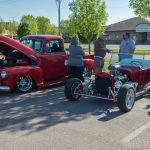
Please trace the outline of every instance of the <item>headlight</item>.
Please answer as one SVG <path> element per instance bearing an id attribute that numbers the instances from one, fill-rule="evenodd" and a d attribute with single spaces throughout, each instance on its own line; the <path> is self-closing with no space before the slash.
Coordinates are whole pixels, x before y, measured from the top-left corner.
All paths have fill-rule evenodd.
<path id="1" fill-rule="evenodd" d="M 119 89 L 122 85 L 122 82 L 120 81 L 116 81 L 115 84 L 115 88 Z"/>
<path id="2" fill-rule="evenodd" d="M 1 77 L 4 78 L 6 78 L 7 74 L 7 72 L 3 70 L 1 73 Z"/>

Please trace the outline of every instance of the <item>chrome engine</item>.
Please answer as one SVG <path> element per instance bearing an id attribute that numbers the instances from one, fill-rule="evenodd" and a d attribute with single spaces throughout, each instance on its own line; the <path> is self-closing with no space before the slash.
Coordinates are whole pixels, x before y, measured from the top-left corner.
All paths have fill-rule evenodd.
<path id="1" fill-rule="evenodd" d="M 115 81 L 115 85 L 114 85 L 116 90 L 118 91 L 123 84 L 127 82 L 128 82 L 129 79 L 128 79 L 127 75 L 121 73 L 120 66 L 121 65 L 112 65 L 109 67 L 110 73 L 111 74 L 114 76 Z"/>

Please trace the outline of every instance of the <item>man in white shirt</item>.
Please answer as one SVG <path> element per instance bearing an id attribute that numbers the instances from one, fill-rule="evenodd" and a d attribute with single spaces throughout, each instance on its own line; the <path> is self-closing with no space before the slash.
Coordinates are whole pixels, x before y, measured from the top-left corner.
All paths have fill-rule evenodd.
<path id="1" fill-rule="evenodd" d="M 119 60 L 121 60 L 128 57 L 132 57 L 132 54 L 134 54 L 135 48 L 135 44 L 134 39 L 133 41 L 130 37 L 130 34 L 129 33 L 125 33 L 124 35 L 123 33 L 123 39 L 120 45 L 120 48 L 119 53 L 124 53 L 119 55 Z"/>

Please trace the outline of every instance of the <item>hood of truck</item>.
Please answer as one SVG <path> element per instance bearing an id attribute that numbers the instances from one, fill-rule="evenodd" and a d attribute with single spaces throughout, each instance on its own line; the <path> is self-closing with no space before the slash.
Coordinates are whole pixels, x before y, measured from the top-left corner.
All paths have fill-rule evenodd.
<path id="1" fill-rule="evenodd" d="M 32 49 L 17 41 L 8 37 L 0 35 L 0 43 L 2 43 L 11 47 L 13 48 L 9 50 L 12 51 L 10 50 L 15 50 L 15 49 L 19 51 L 24 54 L 30 58 L 35 61 L 38 59 L 38 54 Z M 8 48 L 7 51 L 9 51 Z"/>

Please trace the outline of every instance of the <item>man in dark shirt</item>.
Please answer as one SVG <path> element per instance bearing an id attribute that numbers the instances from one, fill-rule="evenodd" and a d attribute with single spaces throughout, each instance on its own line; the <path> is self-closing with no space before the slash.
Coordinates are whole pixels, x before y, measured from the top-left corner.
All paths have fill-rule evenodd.
<path id="1" fill-rule="evenodd" d="M 105 35 L 102 31 L 102 33 L 100 33 L 100 35 L 96 41 L 95 40 L 94 47 L 94 60 L 96 69 L 96 73 L 98 73 L 102 72 L 102 70 L 104 66 L 104 57 L 105 57 L 107 52 L 109 53 L 110 51 L 106 48 L 105 39 Z"/>

